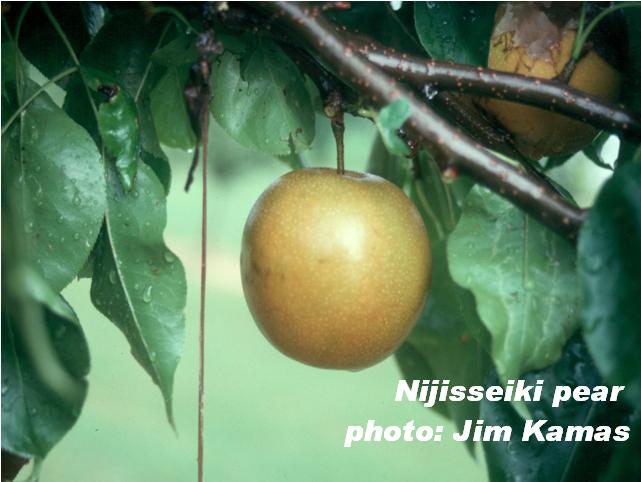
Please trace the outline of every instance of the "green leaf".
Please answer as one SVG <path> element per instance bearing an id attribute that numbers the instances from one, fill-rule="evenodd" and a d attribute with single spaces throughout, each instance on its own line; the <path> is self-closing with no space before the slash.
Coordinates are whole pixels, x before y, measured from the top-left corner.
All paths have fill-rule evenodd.
<path id="1" fill-rule="evenodd" d="M 2 449 L 26 457 L 45 457 L 52 448 L 76 422 L 87 393 L 87 383 L 85 378 L 89 370 L 89 356 L 88 347 L 75 313 L 63 299 L 58 295 L 37 275 L 33 273 L 23 280 L 29 283 L 25 288 L 32 291 L 33 298 L 28 302 L 34 304 L 28 314 L 40 314 L 44 326 L 44 340 L 74 385 L 74 390 L 62 394 L 43 380 L 41 369 L 35 358 L 41 356 L 42 347 L 38 345 L 39 350 L 36 354 L 27 341 L 25 330 L 29 330 L 29 336 L 33 337 L 35 319 L 20 319 L 16 303 L 7 304 L 3 292 L 2 327 Z"/>
<path id="2" fill-rule="evenodd" d="M 631 109 L 637 112 L 641 111 L 641 8 L 629 8 L 624 11 L 627 30 L 628 49 L 624 64 L 625 68 L 623 85 L 621 91 L 621 102 Z"/>
<path id="3" fill-rule="evenodd" d="M 406 98 L 401 98 L 384 107 L 376 118 L 376 124 L 384 144 L 391 154 L 398 156 L 404 156 L 409 155 L 410 151 L 407 145 L 398 137 L 397 130 L 401 128 L 410 115 L 410 105 Z"/>
<path id="4" fill-rule="evenodd" d="M 267 40 L 261 40 L 255 48 L 242 57 L 240 63 L 231 53 L 224 53 L 212 77 L 213 97 L 210 108 L 215 119 L 232 138 L 245 147 L 276 155 L 291 154 L 292 148 L 297 152 L 307 149 L 314 138 L 315 118 L 313 107 L 303 77 L 298 68 L 276 44 Z"/>
<path id="5" fill-rule="evenodd" d="M 152 63 L 152 54 L 162 47 L 163 43 L 171 37 L 173 20 L 157 18 L 147 21 L 140 12 L 128 12 L 113 14 L 80 55 L 81 66 L 105 73 L 122 87 L 136 103 L 140 134 L 141 156 L 144 162 L 152 167 L 168 192 L 171 179 L 168 159 L 160 147 L 151 114 L 149 94 L 164 71 L 164 67 Z M 65 99 L 64 108 L 72 118 L 82 125 L 96 138 L 98 133 L 96 121 L 80 79 L 76 75 L 70 84 Z"/>
<path id="6" fill-rule="evenodd" d="M 425 307 L 416 326 L 400 349 L 396 353 L 396 358 L 406 379 L 431 379 L 450 380 L 451 384 L 464 386 L 483 385 L 491 365 L 490 359 L 483 347 L 487 342 L 487 334 L 476 313 L 474 299 L 470 293 L 456 285 L 449 274 L 445 252 L 445 243 L 441 242 L 432 247 L 432 283 Z M 457 402 L 439 402 L 433 407 L 442 414 L 453 420 L 460 430 L 467 419 L 478 419 L 480 403 L 465 400 Z M 473 441 L 469 439 L 468 448 L 473 452 Z"/>
<path id="7" fill-rule="evenodd" d="M 55 291 L 59 291 L 72 281 L 87 259 L 98 235 L 105 210 L 105 184 L 99 154 L 91 137 L 65 114 L 44 92 L 30 104 L 21 118 L 17 120 L 4 135 L 2 141 L 3 173 L 3 187 L 8 190 L 4 197 L 9 204 L 8 209 L 15 214 L 12 218 L 21 225 L 12 229 L 24 229 L 25 253 Z M 37 85 L 29 80 L 27 94 L 36 90 Z"/>
<path id="8" fill-rule="evenodd" d="M 189 72 L 189 64 L 178 67 L 169 67 L 158 83 L 150 93 L 151 109 L 156 130 L 160 142 L 167 146 L 186 150 L 193 149 L 196 144 L 196 137 L 192 129 L 190 118 L 184 96 L 184 91 Z"/>
<path id="9" fill-rule="evenodd" d="M 3 42 L 1 50 L 1 69 L 2 74 L 1 78 L 2 86 L 2 123 L 3 127 L 13 113 L 18 108 L 17 91 L 17 76 L 19 76 L 19 82 L 21 89 L 24 89 L 26 66 L 26 61 L 20 52 L 15 50 L 10 42 Z"/>
<path id="10" fill-rule="evenodd" d="M 30 63 L 34 65 L 46 77 L 51 78 L 68 68 L 74 66 L 73 60 L 70 56 L 68 50 L 40 5 L 36 4 L 31 6 L 22 26 L 22 33 L 19 40 L 20 49 Z M 65 33 L 71 45 L 75 52 L 81 52 L 90 40 L 81 9 L 81 4 L 68 4 L 52 2 L 48 6 Z M 69 83 L 69 77 L 65 77 L 57 83 L 64 88 Z"/>
<path id="11" fill-rule="evenodd" d="M 638 456 L 641 451 L 641 411 L 638 407 L 630 420 L 630 439 L 618 445 L 613 454 L 606 473 L 601 482 L 609 482 L 632 481 L 641 480 L 641 460 Z"/>
<path id="12" fill-rule="evenodd" d="M 292 169 L 292 170 L 301 169 L 305 167 L 303 159 L 299 154 L 290 154 L 286 155 L 276 156 L 278 160 L 284 163 Z"/>
<path id="13" fill-rule="evenodd" d="M 350 2 L 350 8 L 344 9 L 330 9 L 324 13 L 333 23 L 345 28 L 349 31 L 359 34 L 363 34 L 375 40 L 380 44 L 398 51 L 415 54 L 421 54 L 422 48 L 413 29 L 413 5 L 418 2 L 403 2 L 399 10 L 394 10 L 391 6 L 391 2 L 377 2 L 368 1 L 364 2 Z"/>
<path id="14" fill-rule="evenodd" d="M 511 441 L 484 442 L 483 446 L 486 456 L 490 482 L 514 481 L 525 482 L 545 482 L 550 481 L 579 482 L 599 480 L 607 469 L 613 451 L 621 446 L 621 442 L 549 441 L 538 441 L 533 437 L 527 441 L 522 440 L 524 421 L 509 402 L 489 402 L 485 399 L 481 403 L 481 417 L 487 425 L 512 426 Z M 581 385 L 592 387 L 603 384 L 590 358 L 586 348 L 578 336 L 567 344 L 559 361 L 543 371 L 529 373 L 522 377 L 527 385 L 534 385 L 538 379 L 544 381 L 541 400 L 537 402 L 525 402 L 534 420 L 548 420 L 542 430 L 544 437 L 548 428 L 555 425 L 565 428 L 569 426 L 609 426 L 630 425 L 632 414 L 623 404 L 611 402 L 568 401 L 555 408 L 550 405 L 557 385 L 566 385 L 572 388 Z M 499 382 L 495 376 L 488 379 L 487 386 L 495 385 Z M 637 480 L 624 478 L 616 480 Z"/>
<path id="15" fill-rule="evenodd" d="M 603 159 L 602 154 L 603 147 L 610 137 L 610 134 L 605 132 L 601 132 L 594 141 L 584 148 L 582 152 L 585 156 L 597 166 L 609 170 L 613 170 L 612 166 L 610 165 Z"/>
<path id="16" fill-rule="evenodd" d="M 431 240 L 435 242 L 446 238 L 455 227 L 459 219 L 464 201 L 473 184 L 469 179 L 459 175 L 453 182 L 445 182 L 435 161 L 426 151 L 421 150 L 415 160 L 416 174 L 410 189 L 410 197 L 417 206 L 423 217 Z"/>
<path id="17" fill-rule="evenodd" d="M 410 173 L 409 160 L 403 156 L 392 156 L 384 143 L 381 135 L 377 135 L 373 146 L 370 152 L 368 163 L 367 172 L 377 175 L 384 178 L 393 183 L 402 189 Z"/>
<path id="18" fill-rule="evenodd" d="M 641 399 L 641 320 L 639 308 L 641 297 L 641 163 L 630 163 L 619 168 L 603 187 L 580 232 L 578 245 L 579 277 L 583 291 L 583 306 L 581 316 L 586 341 L 597 366 L 608 383 L 627 386 L 624 393 L 630 403 L 637 405 Z"/>
<path id="19" fill-rule="evenodd" d="M 98 92 L 108 91 L 107 100 L 98 106 L 98 128 L 108 159 L 114 163 L 117 172 L 125 190 L 131 190 L 135 181 L 140 155 L 140 132 L 136 104 L 129 94 L 116 82 L 101 72 L 93 69 L 85 68 L 82 74 L 92 89 Z"/>
<path id="20" fill-rule="evenodd" d="M 476 185 L 468 194 L 462 215 L 448 242 L 448 260 L 453 279 L 460 285 L 471 290 L 475 297 L 479 315 L 492 336 L 492 356 L 501 380 L 515 379 L 530 370 L 543 368 L 558 360 L 563 346 L 578 324 L 579 291 L 575 263 L 575 251 L 570 244 L 502 198 L 485 188 Z"/>
<path id="21" fill-rule="evenodd" d="M 415 27 L 421 43 L 430 56 L 437 60 L 449 60 L 457 63 L 486 66 L 490 42 L 497 2 L 415 2 Z"/>
<path id="22" fill-rule="evenodd" d="M 159 387 L 164 397 L 168 419 L 173 424 L 171 403 L 174 373 L 181 354 L 184 338 L 184 309 L 186 301 L 186 286 L 183 266 L 177 258 L 164 244 L 163 233 L 166 222 L 165 194 L 162 186 L 151 169 L 142 164 L 139 169 L 137 182 L 131 192 L 123 192 L 112 167 L 107 169 L 108 181 L 108 197 L 106 222 L 94 254 L 94 268 L 91 296 L 94 305 L 124 333 L 132 349 L 132 354 Z"/>
<path id="23" fill-rule="evenodd" d="M 616 161 L 615 162 L 615 169 L 625 164 L 632 162 L 641 162 L 641 143 L 637 143 L 631 142 L 620 138 L 620 146 Z"/>
<path id="24" fill-rule="evenodd" d="M 152 60 L 156 63 L 168 67 L 189 66 L 198 60 L 198 53 L 196 45 L 197 36 L 190 34 L 184 34 L 169 42 L 161 48 L 155 51 L 152 56 Z"/>

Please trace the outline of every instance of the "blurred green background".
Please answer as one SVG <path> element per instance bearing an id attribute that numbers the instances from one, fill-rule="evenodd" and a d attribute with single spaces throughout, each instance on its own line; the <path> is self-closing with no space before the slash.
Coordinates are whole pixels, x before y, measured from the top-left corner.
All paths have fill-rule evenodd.
<path id="1" fill-rule="evenodd" d="M 487 479 L 480 446 L 475 461 L 463 445 L 444 438 L 441 443 L 398 442 L 361 443 L 349 449 L 342 448 L 346 427 L 375 419 L 379 425 L 402 425 L 411 419 L 417 424 L 446 424 L 446 435 L 455 428 L 436 414 L 415 403 L 393 401 L 400 373 L 393 358 L 361 372 L 328 371 L 305 366 L 280 355 L 259 333 L 244 302 L 239 273 L 239 249 L 244 221 L 255 199 L 276 178 L 289 170 L 279 161 L 239 147 L 212 122 L 210 153 L 206 366 L 205 479 L 209 481 L 426 481 L 483 481 Z M 167 244 L 179 255 L 186 268 L 188 282 L 187 333 L 184 355 L 176 374 L 174 401 L 178 435 L 167 424 L 160 392 L 134 360 L 122 334 L 89 303 L 89 280 L 74 282 L 63 293 L 77 311 L 88 338 L 92 360 L 89 395 L 79 421 L 45 461 L 41 482 L 89 480 L 95 482 L 196 480 L 197 358 L 197 328 L 199 280 L 200 186 L 197 181 L 188 195 L 182 189 L 191 154 L 168 150 L 174 172 L 173 186 L 168 202 Z M 556 172 L 554 177 L 570 188 L 580 205 L 591 204 L 595 191 L 609 174 L 578 156 Z M 376 131 L 367 121 L 347 118 L 346 159 L 348 169 L 364 171 Z M 332 165 L 335 154 L 328 121 L 318 119 L 315 146 L 304 158 L 310 166 Z M 616 150 L 616 141 L 607 149 Z"/>

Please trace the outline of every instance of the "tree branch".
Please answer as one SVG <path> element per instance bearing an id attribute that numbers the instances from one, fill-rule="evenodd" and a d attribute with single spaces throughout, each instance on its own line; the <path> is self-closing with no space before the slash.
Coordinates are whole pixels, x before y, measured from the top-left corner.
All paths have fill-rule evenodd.
<path id="1" fill-rule="evenodd" d="M 557 80 L 546 80 L 466 65 L 435 61 L 427 57 L 414 56 L 385 47 L 362 35 L 338 32 L 345 38 L 352 49 L 357 50 L 396 79 L 408 81 L 420 89 L 428 87 L 436 94 L 432 102 L 438 111 L 444 111 L 471 135 L 485 145 L 515 159 L 523 158 L 505 136 L 478 118 L 483 116 L 448 91 L 455 90 L 459 93 L 469 93 L 527 104 L 562 114 L 633 141 L 641 141 L 641 114 L 585 93 Z M 224 24 L 236 29 L 265 33 L 274 37 L 294 60 L 304 53 L 292 46 L 296 43 L 291 38 L 273 31 L 270 24 L 247 10 L 234 8 L 227 11 L 221 17 Z M 303 68 L 308 67 L 314 62 L 304 62 Z M 319 8 L 315 6 L 314 11 L 319 12 Z"/>
<path id="2" fill-rule="evenodd" d="M 320 9 L 304 7 L 295 2 L 284 2 L 260 3 L 260 8 L 273 14 L 272 21 L 283 24 L 302 38 L 306 44 L 342 78 L 370 97 L 373 102 L 379 105 L 385 105 L 404 97 L 410 105 L 410 116 L 406 125 L 424 142 L 434 156 L 442 170 L 449 168 L 469 176 L 508 199 L 534 217 L 569 239 L 575 239 L 585 213 L 570 204 L 540 181 L 521 170 L 495 157 L 469 138 L 456 130 L 392 78 L 362 56 L 321 16 Z"/>
<path id="3" fill-rule="evenodd" d="M 447 90 L 454 89 L 460 92 L 467 92 L 527 104 L 560 113 L 631 140 L 641 140 L 641 115 L 620 106 L 614 105 L 555 80 L 546 80 L 470 66 L 437 61 L 398 53 L 390 50 L 375 50 L 369 45 L 351 40 L 350 43 L 370 61 L 398 79 L 408 81 L 421 88 L 427 85 L 436 90 L 443 89 Z"/>

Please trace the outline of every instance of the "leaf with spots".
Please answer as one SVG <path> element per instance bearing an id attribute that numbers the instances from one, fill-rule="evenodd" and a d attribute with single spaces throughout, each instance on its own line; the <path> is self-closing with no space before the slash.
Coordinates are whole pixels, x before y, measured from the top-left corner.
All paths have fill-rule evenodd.
<path id="1" fill-rule="evenodd" d="M 315 130 L 315 116 L 311 100 L 303 77 L 298 68 L 286 54 L 273 41 L 261 40 L 254 48 L 243 54 L 240 60 L 228 52 L 223 55 L 213 75 L 213 98 L 210 105 L 211 112 L 216 120 L 230 136 L 243 146 L 274 155 L 283 155 L 303 151 L 311 145 Z"/>
<path id="2" fill-rule="evenodd" d="M 544 368 L 559 359 L 562 347 L 578 326 L 579 293 L 575 262 L 576 252 L 569 243 L 499 196 L 480 186 L 475 186 L 467 196 L 459 222 L 448 240 L 448 261 L 453 280 L 474 294 L 479 315 L 492 337 L 491 354 L 502 382 L 517 378 L 526 371 Z"/>
<path id="3" fill-rule="evenodd" d="M 164 398 L 169 421 L 173 426 L 172 403 L 173 378 L 182 350 L 184 338 L 184 309 L 186 301 L 186 286 L 184 269 L 181 262 L 166 246 L 163 239 L 163 233 L 166 223 L 165 195 L 163 186 L 149 167 L 141 163 L 135 187 L 129 192 L 123 191 L 113 167 L 108 165 L 106 169 L 107 185 L 107 207 L 105 223 L 94 254 L 93 273 L 91 296 L 94 305 L 122 331 L 130 344 L 133 356 L 147 372 L 159 387 Z"/>
<path id="4" fill-rule="evenodd" d="M 98 235 L 105 210 L 105 181 L 102 172 L 100 155 L 94 142 L 87 132 L 54 103 L 46 93 L 42 93 L 30 104 L 21 117 L 14 122 L 2 138 L 3 210 L 12 213 L 11 218 L 19 225 L 12 228 L 24 230 L 24 245 L 25 255 L 37 270 L 57 292 L 73 280 L 86 261 Z M 37 90 L 37 85 L 31 81 L 26 81 L 23 97 Z"/>
<path id="5" fill-rule="evenodd" d="M 97 116 L 98 128 L 108 160 L 114 163 L 121 182 L 125 190 L 131 190 L 134 184 L 139 162 L 141 146 L 137 107 L 133 99 L 128 93 L 118 82 L 101 72 L 93 69 L 84 68 L 83 75 L 89 87 L 95 91 L 105 94 L 107 98 L 105 102 L 100 103 Z"/>
<path id="6" fill-rule="evenodd" d="M 136 103 L 140 146 L 139 155 L 143 161 L 153 168 L 168 193 L 171 179 L 171 173 L 168 160 L 160 146 L 151 113 L 149 95 L 166 68 L 152 61 L 152 57 L 175 32 L 173 21 L 161 16 L 156 16 L 147 21 L 142 13 L 129 10 L 124 12 L 114 12 L 80 55 L 80 62 L 84 69 L 88 68 L 104 73 L 121 86 Z M 97 139 L 98 127 L 81 80 L 78 76 L 74 76 L 68 86 L 63 109 L 75 120 L 80 123 Z"/>

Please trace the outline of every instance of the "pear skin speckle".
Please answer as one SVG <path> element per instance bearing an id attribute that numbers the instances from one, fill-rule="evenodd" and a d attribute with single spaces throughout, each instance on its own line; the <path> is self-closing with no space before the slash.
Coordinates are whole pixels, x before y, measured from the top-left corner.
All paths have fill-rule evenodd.
<path id="1" fill-rule="evenodd" d="M 374 175 L 351 172 L 339 176 L 334 169 L 299 169 L 278 179 L 260 196 L 251 211 L 244 229 L 241 257 L 241 269 L 244 294 L 253 317 L 263 333 L 280 351 L 297 360 L 317 367 L 354 370 L 371 366 L 391 354 L 411 331 L 423 307 L 430 284 L 431 266 L 430 244 L 421 216 L 406 195 L 392 183 Z"/>

